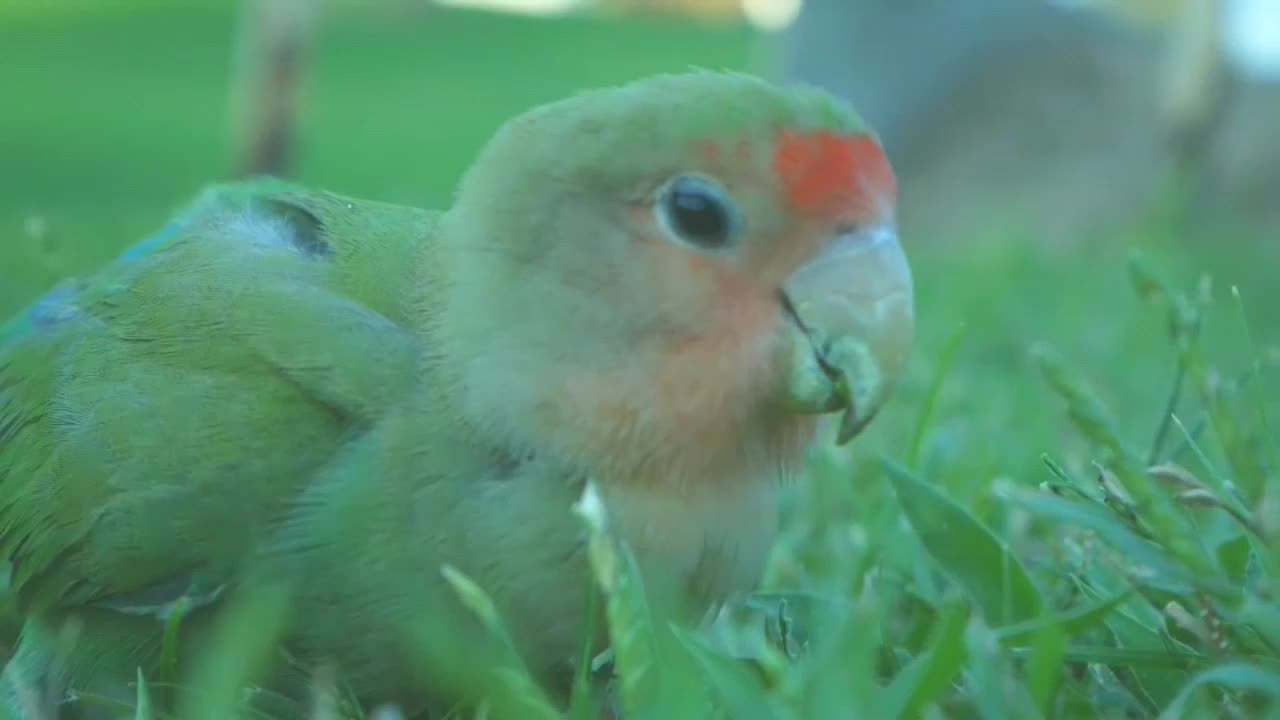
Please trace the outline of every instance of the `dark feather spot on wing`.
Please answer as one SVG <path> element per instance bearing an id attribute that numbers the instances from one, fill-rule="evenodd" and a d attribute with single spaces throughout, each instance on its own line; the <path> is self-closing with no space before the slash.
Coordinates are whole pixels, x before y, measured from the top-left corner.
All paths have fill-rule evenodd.
<path id="1" fill-rule="evenodd" d="M 273 199 L 267 201 L 267 211 L 273 216 L 285 222 L 289 229 L 288 240 L 297 250 L 309 256 L 322 257 L 331 257 L 334 251 L 326 239 L 327 232 L 322 220 L 306 208 L 280 200 Z"/>
<path id="2" fill-rule="evenodd" d="M 504 481 L 515 479 L 519 470 L 536 459 L 536 451 L 530 450 L 521 455 L 495 448 L 490 454 L 495 470 L 493 478 Z"/>

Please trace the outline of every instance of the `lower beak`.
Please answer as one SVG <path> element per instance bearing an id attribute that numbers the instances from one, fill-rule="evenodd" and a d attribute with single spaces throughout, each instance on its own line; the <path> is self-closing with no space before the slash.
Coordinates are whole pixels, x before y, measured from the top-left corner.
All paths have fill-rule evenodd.
<path id="1" fill-rule="evenodd" d="M 911 272 L 893 227 L 885 225 L 844 235 L 836 239 L 823 253 L 796 271 L 786 282 L 779 296 L 790 319 L 790 363 L 786 392 L 786 407 L 797 414 L 816 414 L 844 410 L 837 441 L 842 445 L 860 432 L 886 401 L 903 371 L 912 346 L 914 326 Z"/>

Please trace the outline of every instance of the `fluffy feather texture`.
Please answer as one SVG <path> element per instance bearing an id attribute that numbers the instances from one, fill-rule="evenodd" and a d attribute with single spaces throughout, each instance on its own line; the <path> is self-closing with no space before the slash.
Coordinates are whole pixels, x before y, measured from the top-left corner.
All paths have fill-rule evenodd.
<path id="1" fill-rule="evenodd" d="M 463 179 L 454 205 L 442 215 L 362 201 L 270 181 L 216 188 L 169 229 L 96 275 L 60 288 L 0 333 L 0 548 L 13 562 L 13 587 L 30 618 L 11 678 L 102 690 L 154 665 L 159 625 L 147 616 L 182 595 L 205 603 L 211 617 L 248 570 L 300 578 L 287 645 L 303 661 L 335 660 L 362 699 L 419 702 L 442 687 L 417 673 L 410 628 L 427 616 L 454 630 L 473 626 L 438 576 L 444 561 L 470 575 L 496 599 L 531 667 L 550 682 L 561 675 L 578 644 L 586 570 L 580 527 L 568 509 L 588 477 L 598 482 L 615 523 L 648 572 L 667 579 L 703 608 L 755 583 L 773 534 L 772 481 L 803 456 L 815 421 L 787 413 L 778 402 L 795 329 L 777 299 L 783 281 L 845 229 L 883 222 L 892 205 L 892 174 L 860 119 L 843 104 L 814 89 L 782 89 L 742 75 L 690 72 L 587 93 L 530 111 L 504 126 Z M 654 213 L 662 188 L 679 173 L 715 182 L 741 218 L 742 233 L 725 251 L 709 252 L 679 241 Z M 50 630 L 73 615 L 83 621 L 81 641 L 66 662 L 54 662 Z"/>

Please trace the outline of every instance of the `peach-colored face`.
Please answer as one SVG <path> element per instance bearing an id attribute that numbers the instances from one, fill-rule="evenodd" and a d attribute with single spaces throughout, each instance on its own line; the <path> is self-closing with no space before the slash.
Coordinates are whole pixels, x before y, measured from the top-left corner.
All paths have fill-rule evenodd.
<path id="1" fill-rule="evenodd" d="M 911 333 L 910 278 L 891 227 L 896 184 L 887 160 L 873 137 L 824 131 L 805 133 L 781 130 L 771 147 L 761 143 L 708 141 L 696 146 L 698 163 L 664 179 L 645 200 L 628 209 L 630 233 L 643 249 L 634 260 L 654 291 L 646 301 L 667 309 L 660 333 L 637 338 L 636 358 L 647 357 L 650 366 L 634 369 L 645 377 L 651 398 L 645 412 L 652 427 L 668 429 L 672 443 L 685 442 L 703 452 L 732 447 L 753 430 L 773 434 L 787 455 L 803 446 L 814 424 L 809 416 L 857 403 L 852 432 L 860 429 L 881 404 L 905 360 Z M 713 247 L 701 246 L 672 220 L 667 205 L 673 178 L 695 178 L 710 204 L 720 203 L 733 222 L 725 243 Z M 657 350 L 643 354 L 641 343 Z"/>

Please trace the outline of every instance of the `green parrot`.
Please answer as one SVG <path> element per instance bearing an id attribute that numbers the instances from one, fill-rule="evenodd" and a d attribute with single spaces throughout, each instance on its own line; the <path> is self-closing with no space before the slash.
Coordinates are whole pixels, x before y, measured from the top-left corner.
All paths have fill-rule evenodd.
<path id="1" fill-rule="evenodd" d="M 598 491 L 613 531 L 632 549 L 642 572 L 696 610 L 714 607 L 757 583 L 775 532 L 775 483 L 794 472 L 816 442 L 819 417 L 841 412 L 840 442 L 855 436 L 887 401 L 910 355 L 914 321 L 910 270 L 894 229 L 894 175 L 874 135 L 845 103 L 815 88 L 778 86 L 748 75 L 697 71 L 590 91 L 528 111 L 503 125 L 462 179 L 452 207 L 440 212 L 369 202 L 268 179 L 210 189 L 169 227 L 94 275 L 63 284 L 0 329 L 0 550 L 11 562 L 11 587 L 25 620 L 18 649 L 4 671 L 5 698 L 16 712 L 41 717 L 69 694 L 132 695 L 126 684 L 157 666 L 165 617 L 180 599 L 191 610 L 181 632 L 183 653 L 198 653 L 206 633 L 236 594 L 263 578 L 290 578 L 288 619 L 279 645 L 298 668 L 331 664 L 359 701 L 415 708 L 453 700 L 449 683 L 415 658 L 419 638 L 403 630 L 425 615 L 479 648 L 484 632 L 441 574 L 443 564 L 458 569 L 493 598 L 527 667 L 554 692 L 562 690 L 582 641 L 589 568 L 584 527 L 572 508 L 588 482 Z"/>

